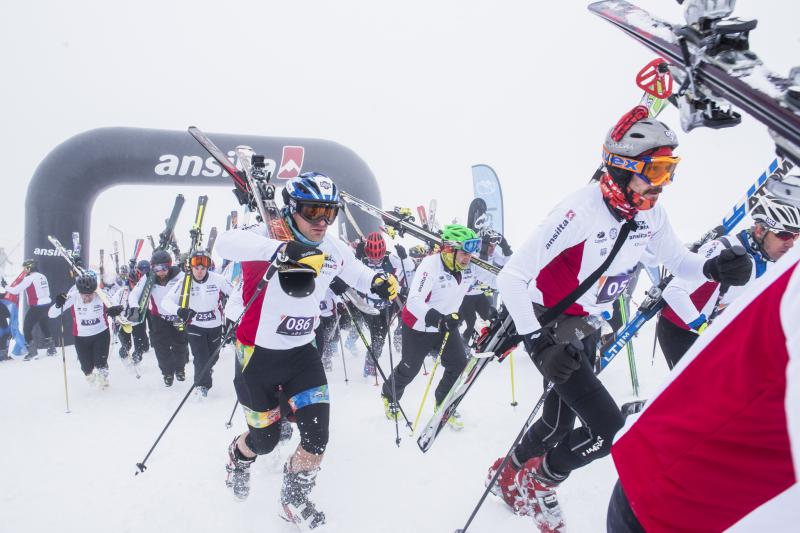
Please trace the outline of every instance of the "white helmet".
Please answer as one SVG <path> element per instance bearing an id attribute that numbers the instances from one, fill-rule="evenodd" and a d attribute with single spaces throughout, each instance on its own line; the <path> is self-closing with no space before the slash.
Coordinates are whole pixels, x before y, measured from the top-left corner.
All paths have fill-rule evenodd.
<path id="1" fill-rule="evenodd" d="M 800 210 L 791 204 L 780 201 L 771 196 L 765 195 L 759 197 L 751 211 L 751 216 L 754 221 L 762 224 L 772 231 L 786 231 L 794 233 L 800 233 Z"/>

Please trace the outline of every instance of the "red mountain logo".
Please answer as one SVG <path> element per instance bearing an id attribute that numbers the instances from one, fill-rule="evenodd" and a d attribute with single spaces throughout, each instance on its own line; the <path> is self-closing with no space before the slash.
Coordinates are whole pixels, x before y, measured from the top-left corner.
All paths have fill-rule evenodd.
<path id="1" fill-rule="evenodd" d="M 289 179 L 297 177 L 301 172 L 304 156 L 304 147 L 300 146 L 284 146 L 283 149 L 281 162 L 277 176 L 279 179 Z"/>

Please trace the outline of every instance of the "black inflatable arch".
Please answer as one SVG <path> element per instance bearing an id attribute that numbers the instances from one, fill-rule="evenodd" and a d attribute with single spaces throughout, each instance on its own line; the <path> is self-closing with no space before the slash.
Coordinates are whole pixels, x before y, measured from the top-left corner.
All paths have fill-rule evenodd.
<path id="1" fill-rule="evenodd" d="M 151 185 L 181 185 L 189 187 L 218 186 L 232 188 L 232 180 L 187 132 L 133 128 L 102 128 L 85 132 L 66 140 L 49 153 L 38 166 L 29 184 L 26 200 L 25 241 L 25 258 L 37 258 L 41 272 L 49 279 L 52 294 L 66 290 L 70 284 L 63 259 L 57 256 L 46 236 L 54 235 L 68 248 L 72 247 L 72 232 L 80 232 L 84 260 L 90 249 L 90 214 L 97 196 L 106 189 L 118 185 L 132 184 Z M 364 161 L 351 150 L 337 143 L 321 139 L 273 137 L 227 134 L 208 134 L 223 151 L 230 152 L 238 145 L 250 145 L 258 154 L 264 154 L 277 177 L 276 184 L 303 171 L 313 170 L 329 175 L 339 187 L 376 205 L 380 205 L 380 194 L 376 179 Z M 360 227 L 366 231 L 377 228 L 377 221 L 354 209 L 353 214 Z M 348 237 L 354 235 L 352 226 L 345 222 Z M 166 217 L 168 213 L 152 213 L 157 217 Z M 231 208 L 237 205 L 232 193 Z"/>

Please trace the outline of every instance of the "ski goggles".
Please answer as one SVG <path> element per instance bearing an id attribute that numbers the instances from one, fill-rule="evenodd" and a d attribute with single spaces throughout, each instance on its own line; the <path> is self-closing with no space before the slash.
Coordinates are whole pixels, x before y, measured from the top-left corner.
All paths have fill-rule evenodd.
<path id="1" fill-rule="evenodd" d="M 442 244 L 452 247 L 452 248 L 461 250 L 466 253 L 474 254 L 480 251 L 482 240 L 479 238 L 474 238 L 472 239 L 468 239 L 464 241 L 459 242 L 455 241 L 446 241 Z"/>
<path id="2" fill-rule="evenodd" d="M 151 269 L 154 273 L 165 272 L 169 270 L 170 266 L 171 265 L 163 264 L 153 264 L 155 265 L 151 265 Z"/>
<path id="3" fill-rule="evenodd" d="M 190 258 L 190 267 L 196 267 L 200 266 L 202 267 L 209 268 L 211 264 L 211 257 L 204 255 L 197 255 L 199 256 L 194 256 Z"/>
<path id="4" fill-rule="evenodd" d="M 339 208 L 339 204 L 321 203 L 305 203 L 297 203 L 295 207 L 295 212 L 301 216 L 305 220 L 313 224 L 323 220 L 329 225 L 332 225 L 338 214 Z"/>
<path id="5" fill-rule="evenodd" d="M 644 156 L 639 159 L 630 158 L 610 153 L 604 146 L 603 151 L 603 157 L 605 164 L 617 168 L 623 169 L 631 172 L 651 185 L 655 187 L 666 185 L 672 182 L 677 165 L 680 161 L 680 157 L 674 156 Z"/>

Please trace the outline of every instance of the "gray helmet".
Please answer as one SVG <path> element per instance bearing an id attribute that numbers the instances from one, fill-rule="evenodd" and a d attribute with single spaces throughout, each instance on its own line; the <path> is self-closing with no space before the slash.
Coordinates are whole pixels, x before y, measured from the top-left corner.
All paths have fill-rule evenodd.
<path id="1" fill-rule="evenodd" d="M 678 144 L 677 136 L 666 124 L 654 119 L 643 119 L 634 123 L 618 142 L 612 138 L 612 133 L 616 127 L 610 129 L 604 143 L 604 148 L 610 153 L 626 157 L 635 158 L 646 152 L 662 147 L 677 148 Z"/>
<path id="2" fill-rule="evenodd" d="M 790 204 L 782 202 L 769 196 L 760 196 L 757 201 L 751 212 L 751 216 L 754 221 L 762 224 L 772 231 L 786 231 L 794 233 L 800 233 L 800 212 L 797 208 Z"/>
<path id="3" fill-rule="evenodd" d="M 156 250 L 152 255 L 150 262 L 151 265 L 164 264 L 170 266 L 172 265 L 172 258 L 169 253 L 165 250 Z"/>
<path id="4" fill-rule="evenodd" d="M 97 277 L 92 273 L 88 272 L 84 274 L 77 277 L 76 282 L 76 287 L 79 293 L 84 294 L 90 294 L 97 290 L 98 284 Z"/>

